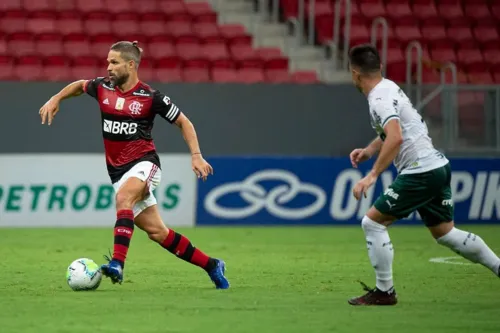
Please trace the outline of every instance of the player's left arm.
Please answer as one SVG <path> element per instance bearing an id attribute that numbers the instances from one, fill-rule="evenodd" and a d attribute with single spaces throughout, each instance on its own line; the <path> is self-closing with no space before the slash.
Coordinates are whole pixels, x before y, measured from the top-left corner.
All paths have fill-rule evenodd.
<path id="1" fill-rule="evenodd" d="M 187 144 L 192 156 L 192 166 L 193 170 L 198 177 L 205 180 L 209 174 L 213 174 L 213 168 L 205 160 L 202 155 L 198 139 L 194 125 L 185 114 L 181 112 L 177 105 L 171 102 L 170 98 L 161 93 L 156 91 L 153 98 L 153 103 L 152 107 L 154 112 L 158 114 L 172 124 L 175 124 L 180 130 Z"/>
<path id="2" fill-rule="evenodd" d="M 395 112 L 385 115 L 383 126 L 384 132 L 386 137 L 383 143 L 377 159 L 373 166 L 371 171 L 371 175 L 377 178 L 382 172 L 388 168 L 395 158 L 399 152 L 400 147 L 403 142 L 402 130 L 401 129 L 399 116 Z M 381 112 L 381 114 L 387 114 L 387 112 Z"/>

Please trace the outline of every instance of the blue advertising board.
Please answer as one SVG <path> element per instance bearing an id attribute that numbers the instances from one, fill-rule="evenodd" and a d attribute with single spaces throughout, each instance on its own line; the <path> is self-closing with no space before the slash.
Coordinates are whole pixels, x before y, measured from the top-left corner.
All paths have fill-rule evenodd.
<path id="1" fill-rule="evenodd" d="M 215 172 L 206 182 L 199 183 L 196 218 L 198 225 L 319 225 L 358 224 L 366 212 L 376 199 L 393 181 L 397 175 L 393 165 L 379 176 L 376 184 L 367 192 L 367 197 L 357 201 L 352 194 L 353 187 L 371 168 L 373 162 L 366 162 L 357 169 L 352 167 L 348 158 L 230 157 L 208 158 Z M 455 221 L 460 222 L 487 223 L 498 223 L 500 218 L 500 159 L 450 159 L 453 172 L 451 184 L 455 209 Z M 420 216 L 414 213 L 396 224 L 412 224 L 421 223 Z"/>

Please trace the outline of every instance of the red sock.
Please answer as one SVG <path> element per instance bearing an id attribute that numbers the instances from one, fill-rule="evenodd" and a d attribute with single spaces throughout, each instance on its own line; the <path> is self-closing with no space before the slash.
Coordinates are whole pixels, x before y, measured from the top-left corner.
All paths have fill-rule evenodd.
<path id="1" fill-rule="evenodd" d="M 209 271 L 216 266 L 216 260 L 211 258 L 201 251 L 193 246 L 189 240 L 189 239 L 169 228 L 169 232 L 166 238 L 161 244 L 161 246 L 181 259 Z"/>
<path id="2" fill-rule="evenodd" d="M 132 237 L 134 229 L 134 216 L 132 210 L 119 210 L 117 213 L 117 219 L 114 230 L 114 244 L 113 259 L 121 263 L 123 267 L 128 252 L 130 241 Z"/>

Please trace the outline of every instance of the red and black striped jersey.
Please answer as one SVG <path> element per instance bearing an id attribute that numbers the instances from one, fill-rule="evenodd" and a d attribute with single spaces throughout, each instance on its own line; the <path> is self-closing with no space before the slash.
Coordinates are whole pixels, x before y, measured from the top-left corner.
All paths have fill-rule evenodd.
<path id="1" fill-rule="evenodd" d="M 152 130 L 156 114 L 173 124 L 181 113 L 178 107 L 172 103 L 169 97 L 140 81 L 127 92 L 123 92 L 113 86 L 108 78 L 99 77 L 85 82 L 84 91 L 98 101 L 101 112 L 102 130 L 108 173 L 113 183 L 117 181 L 132 167 L 140 161 L 150 161 L 160 167 L 160 163 L 152 137 Z"/>

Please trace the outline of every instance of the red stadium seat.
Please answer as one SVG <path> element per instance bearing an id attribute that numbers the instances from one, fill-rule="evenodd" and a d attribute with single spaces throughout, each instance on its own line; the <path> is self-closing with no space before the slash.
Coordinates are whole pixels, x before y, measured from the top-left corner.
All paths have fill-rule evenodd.
<path id="1" fill-rule="evenodd" d="M 227 48 L 224 44 L 204 44 L 206 45 L 201 45 L 200 50 L 200 55 L 205 58 L 212 60 L 223 59 L 227 59 L 230 57 Z"/>
<path id="2" fill-rule="evenodd" d="M 32 12 L 39 11 L 52 10 L 54 9 L 54 5 L 53 1 L 47 0 L 23 0 L 23 6 L 24 10 Z"/>
<path id="3" fill-rule="evenodd" d="M 35 44 L 36 50 L 38 54 L 46 56 L 64 54 L 63 47 L 63 39 L 61 35 L 54 33 L 47 33 L 45 34 L 41 34 L 36 36 Z"/>
<path id="4" fill-rule="evenodd" d="M 309 84 L 318 83 L 319 81 L 318 76 L 317 78 L 317 73 L 313 71 L 295 71 L 295 72 L 291 74 L 291 82 L 299 84 Z"/>
<path id="5" fill-rule="evenodd" d="M 486 3 L 482 3 L 479 1 L 475 1 L 473 2 L 467 3 L 464 5 L 464 9 L 465 15 L 476 20 L 477 21 L 479 21 L 483 19 L 490 18 L 492 14 L 487 4 Z"/>
<path id="6" fill-rule="evenodd" d="M 181 59 L 177 56 L 168 56 L 170 57 L 165 57 L 156 61 L 154 76 L 155 80 L 159 82 L 177 82 L 182 80 L 181 74 L 182 64 Z"/>
<path id="7" fill-rule="evenodd" d="M 439 17 L 439 14 L 437 9 L 433 1 L 429 1 L 423 0 L 425 1 L 413 1 L 413 7 L 412 5 L 413 15 L 416 17 L 421 20 Z"/>
<path id="8" fill-rule="evenodd" d="M 181 0 L 158 0 L 158 12 L 161 12 L 171 17 L 175 17 L 179 15 L 180 14 L 187 14 L 187 11 L 185 2 Z"/>
<path id="9" fill-rule="evenodd" d="M 116 38 L 114 35 L 110 34 L 101 34 L 95 36 L 91 38 L 91 51 L 93 55 L 99 57 L 106 58 L 110 49 L 110 46 L 116 42 Z"/>
<path id="10" fill-rule="evenodd" d="M 265 74 L 266 80 L 267 82 L 272 83 L 285 83 L 290 82 L 290 74 L 288 70 L 286 69 L 279 69 L 273 70 L 275 69 L 271 70 L 266 70 Z"/>
<path id="11" fill-rule="evenodd" d="M 214 82 L 221 83 L 231 83 L 238 82 L 238 77 L 239 75 L 235 69 L 227 68 L 213 68 L 211 71 L 211 77 Z"/>
<path id="12" fill-rule="evenodd" d="M 110 14 L 106 12 L 90 12 L 85 16 L 84 25 L 84 32 L 89 35 L 92 36 L 100 34 L 105 34 L 111 32 L 111 26 L 112 18 Z"/>
<path id="13" fill-rule="evenodd" d="M 361 14 L 370 20 L 370 21 L 378 17 L 382 17 L 386 16 L 386 9 L 383 0 L 363 0 L 359 5 L 360 10 Z"/>
<path id="14" fill-rule="evenodd" d="M 194 23 L 192 26 L 193 33 L 199 37 L 201 39 L 212 38 L 221 36 L 220 35 L 218 25 L 215 23 L 209 22 L 211 23 L 202 22 L 200 23 Z"/>
<path id="15" fill-rule="evenodd" d="M 188 82 L 194 83 L 209 82 L 210 80 L 210 73 L 208 68 L 185 68 L 182 73 L 182 75 L 183 81 Z"/>
<path id="16" fill-rule="evenodd" d="M 102 4 L 103 0 L 76 0 L 76 8 L 78 11 L 86 13 L 91 12 L 100 11 L 104 9 Z"/>
<path id="17" fill-rule="evenodd" d="M 0 11 L 19 10 L 23 9 L 23 7 L 22 0 L 3 0 L 1 1 L 0 2 Z"/>
<path id="18" fill-rule="evenodd" d="M 156 13 L 160 10 L 157 2 L 155 1 L 142 1 L 139 6 L 133 6 L 132 12 L 136 12 L 141 14 L 152 13 Z"/>
<path id="19" fill-rule="evenodd" d="M 36 12 L 32 13 L 27 21 L 26 30 L 33 33 L 39 33 L 56 32 L 56 13 L 52 12 Z"/>
<path id="20" fill-rule="evenodd" d="M 266 81 L 263 70 L 259 68 L 241 68 L 243 69 L 238 70 L 237 74 L 238 76 L 238 82 L 249 84 L 257 83 L 261 83 Z"/>
<path id="21" fill-rule="evenodd" d="M 5 34 L 4 34 L 0 32 L 0 56 L 4 56 L 9 54 L 8 49 L 6 38 Z"/>
<path id="22" fill-rule="evenodd" d="M 126 13 L 125 12 L 121 13 L 115 14 L 113 20 L 111 24 L 111 32 L 116 36 L 122 40 L 131 40 L 130 36 L 136 34 L 140 29 L 140 24 L 135 13 L 130 13 L 132 12 Z"/>
<path id="23" fill-rule="evenodd" d="M 35 81 L 41 79 L 43 70 L 43 64 L 41 58 L 35 55 L 30 56 L 23 56 L 17 59 L 16 64 L 14 68 L 14 74 L 16 78 L 20 81 Z"/>
<path id="24" fill-rule="evenodd" d="M 44 65 L 43 69 L 42 74 L 43 79 L 47 81 L 68 81 L 73 79 L 70 69 L 71 64 L 69 59 L 64 56 L 50 56 L 44 59 Z"/>
<path id="25" fill-rule="evenodd" d="M 154 75 L 155 70 L 154 67 L 154 62 L 151 60 L 147 58 L 142 58 L 139 67 L 140 68 L 139 73 L 141 80 L 148 82 L 153 81 L 155 80 Z"/>
<path id="26" fill-rule="evenodd" d="M 6 33 L 10 33 L 23 32 L 25 31 L 26 22 L 28 18 L 27 16 L 27 12 L 23 11 L 6 11 L 0 19 L 0 30 Z"/>
<path id="27" fill-rule="evenodd" d="M 167 36 L 160 35 L 162 36 L 157 36 L 150 38 L 148 44 L 149 48 L 149 52 L 146 56 L 150 56 L 154 59 L 158 59 L 175 55 L 177 54 L 174 44 L 174 38 Z"/>
<path id="28" fill-rule="evenodd" d="M 0 80 L 12 80 L 14 77 L 14 58 L 13 58 L 9 56 L 4 56 L 0 55 Z"/>
<path id="29" fill-rule="evenodd" d="M 438 10 L 440 17 L 447 19 L 457 18 L 462 17 L 464 16 L 464 12 L 463 10 L 460 2 L 450 2 L 448 3 L 438 3 Z"/>
<path id="30" fill-rule="evenodd" d="M 26 33 L 15 33 L 7 36 L 8 46 L 9 53 L 16 56 L 31 55 L 36 53 L 34 37 L 32 34 Z"/>
<path id="31" fill-rule="evenodd" d="M 63 41 L 63 49 L 65 54 L 71 57 L 75 57 L 87 55 L 91 55 L 90 42 L 89 38 L 84 34 L 78 34 L 74 33 L 76 34 L 71 34 L 64 36 Z"/>
<path id="32" fill-rule="evenodd" d="M 209 2 L 203 1 L 199 2 L 186 2 L 186 11 L 193 17 L 195 17 L 199 15 L 209 14 L 213 13 L 213 10 Z"/>
<path id="33" fill-rule="evenodd" d="M 98 73 L 105 73 L 105 68 L 101 68 L 99 61 L 96 58 L 88 56 L 80 56 L 82 57 L 77 57 L 73 59 L 73 64 L 70 70 L 72 78 L 85 79 L 90 79 L 101 76 L 103 76 Z"/>
<path id="34" fill-rule="evenodd" d="M 83 23 L 81 18 L 79 14 L 73 11 L 58 12 L 58 19 L 55 23 L 55 28 L 57 32 L 63 35 L 66 35 L 74 33 L 84 33 Z"/>
<path id="35" fill-rule="evenodd" d="M 115 14 L 125 13 L 130 12 L 135 12 L 137 7 L 141 7 L 143 3 L 146 3 L 151 1 L 142 1 L 139 3 L 136 2 L 135 5 L 132 0 L 118 0 L 120 1 L 112 0 L 102 0 L 103 5 L 104 9 L 110 13 Z"/>
<path id="36" fill-rule="evenodd" d="M 486 23 L 482 24 L 480 21 L 475 27 L 473 31 L 474 32 L 474 36 L 479 43 L 483 43 L 491 41 L 495 41 L 499 42 L 500 36 L 498 32 L 498 27 L 496 24 L 492 23 Z"/>
<path id="37" fill-rule="evenodd" d="M 165 23 L 166 19 L 164 13 L 152 13 L 148 12 L 142 14 L 140 18 L 139 25 L 139 32 L 145 36 L 151 36 L 160 35 L 164 34 L 166 30 Z"/>

